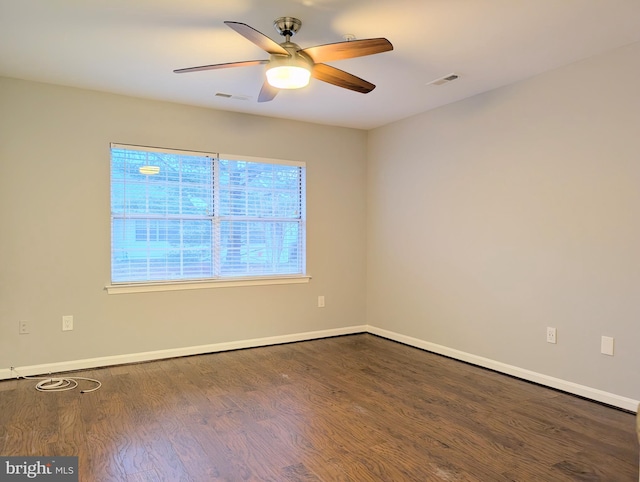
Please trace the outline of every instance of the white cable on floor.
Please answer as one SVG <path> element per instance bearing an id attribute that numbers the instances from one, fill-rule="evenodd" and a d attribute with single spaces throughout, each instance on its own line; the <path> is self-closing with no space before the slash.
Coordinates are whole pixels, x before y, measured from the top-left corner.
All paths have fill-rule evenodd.
<path id="1" fill-rule="evenodd" d="M 98 390 L 101 386 L 101 382 L 95 379 L 83 377 L 33 377 L 21 375 L 15 368 L 11 367 L 11 371 L 17 374 L 17 378 L 21 378 L 31 380 L 43 380 L 35 385 L 36 390 L 46 392 L 57 392 L 75 389 L 78 385 L 77 380 L 86 380 L 97 384 L 96 387 L 89 389 L 81 390 L 80 393 L 89 393 Z"/>

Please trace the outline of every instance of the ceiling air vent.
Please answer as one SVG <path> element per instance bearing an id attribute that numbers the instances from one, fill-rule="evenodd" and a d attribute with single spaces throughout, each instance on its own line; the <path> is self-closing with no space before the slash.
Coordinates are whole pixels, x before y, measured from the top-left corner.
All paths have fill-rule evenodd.
<path id="1" fill-rule="evenodd" d="M 459 74 L 451 73 L 446 76 L 439 78 L 427 83 L 426 85 L 432 85 L 439 86 L 453 81 L 459 78 Z"/>
<path id="2" fill-rule="evenodd" d="M 236 95 L 225 93 L 219 92 L 214 95 L 217 97 L 228 99 L 243 100 L 249 100 L 250 97 L 245 95 Z"/>

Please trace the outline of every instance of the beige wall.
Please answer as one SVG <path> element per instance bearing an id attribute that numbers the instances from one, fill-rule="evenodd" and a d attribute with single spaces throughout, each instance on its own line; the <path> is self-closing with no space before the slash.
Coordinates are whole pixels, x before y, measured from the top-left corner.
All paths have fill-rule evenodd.
<path id="1" fill-rule="evenodd" d="M 368 213 L 367 320 L 370 325 L 539 373 L 640 400 L 640 61 L 640 44 L 633 45 L 396 123 L 370 132 L 367 179 Z M 600 335 L 615 337 L 615 357 L 600 354 Z M 545 328 L 549 325 L 558 329 L 558 345 L 545 343 Z"/>
<path id="2" fill-rule="evenodd" d="M 26 366 L 309 332 L 364 324 L 365 306 L 365 190 L 366 132 L 217 111 L 9 79 L 0 80 L 0 368 Z M 241 287 L 172 292 L 108 295 L 103 289 L 110 277 L 109 142 L 126 143 L 305 161 L 307 165 L 308 271 L 313 278 L 309 284 L 277 286 Z M 61 316 L 74 315 L 75 331 L 61 332 Z M 31 334 L 18 335 L 19 320 L 29 321 Z M 317 295 L 326 296 L 326 309 L 317 309 Z"/>

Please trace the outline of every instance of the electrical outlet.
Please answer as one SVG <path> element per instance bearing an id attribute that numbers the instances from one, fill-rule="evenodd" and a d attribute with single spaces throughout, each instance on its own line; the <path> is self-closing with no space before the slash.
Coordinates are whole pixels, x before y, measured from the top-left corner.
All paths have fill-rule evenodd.
<path id="1" fill-rule="evenodd" d="M 19 334 L 28 334 L 30 333 L 28 321 L 20 321 L 19 324 Z"/>
<path id="2" fill-rule="evenodd" d="M 69 331 L 73 330 L 73 316 L 71 315 L 66 315 L 62 317 L 62 331 Z"/>
<path id="3" fill-rule="evenodd" d="M 321 295 L 322 296 L 318 296 L 318 307 L 321 308 L 325 307 L 325 297 Z"/>
<path id="4" fill-rule="evenodd" d="M 556 344 L 557 340 L 557 332 L 556 328 L 552 327 L 547 327 L 546 336 L 546 341 L 549 343 Z"/>
<path id="5" fill-rule="evenodd" d="M 614 354 L 614 338 L 612 337 L 602 336 L 601 339 L 601 353 L 606 355 L 613 356 Z"/>

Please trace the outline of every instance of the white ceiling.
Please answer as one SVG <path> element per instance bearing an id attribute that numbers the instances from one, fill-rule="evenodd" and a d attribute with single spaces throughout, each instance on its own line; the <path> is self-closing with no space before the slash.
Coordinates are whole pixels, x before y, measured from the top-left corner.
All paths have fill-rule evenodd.
<path id="1" fill-rule="evenodd" d="M 240 112 L 366 129 L 373 128 L 580 60 L 640 40 L 640 0 L 45 0 L 0 0 L 0 76 L 19 78 Z M 387 37 L 395 47 L 391 52 L 330 63 L 378 85 L 372 93 L 360 94 L 314 80 L 306 89 L 281 92 L 273 101 L 259 104 L 256 99 L 264 78 L 263 65 L 174 75 L 173 69 L 208 64 L 268 58 L 268 54 L 223 24 L 226 19 L 246 23 L 280 43 L 282 39 L 273 28 L 273 20 L 283 15 L 300 18 L 303 27 L 293 40 L 302 47 L 341 41 L 344 34 L 354 34 L 358 38 Z M 439 87 L 425 84 L 455 71 L 461 78 Z M 214 96 L 219 92 L 239 97 L 227 99 Z"/>

